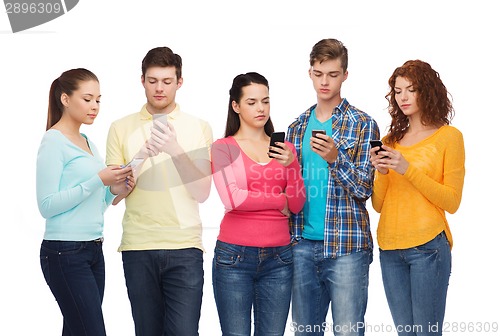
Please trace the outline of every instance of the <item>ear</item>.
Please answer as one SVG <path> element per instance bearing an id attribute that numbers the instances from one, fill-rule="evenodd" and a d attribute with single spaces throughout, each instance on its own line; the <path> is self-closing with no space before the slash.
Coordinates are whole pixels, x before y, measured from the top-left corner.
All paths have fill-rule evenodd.
<path id="1" fill-rule="evenodd" d="M 145 79 L 144 75 L 141 75 L 141 83 L 143 86 L 144 88 L 145 83 Z"/>
<path id="2" fill-rule="evenodd" d="M 312 79 L 312 67 L 309 67 L 308 72 L 309 77 Z"/>
<path id="3" fill-rule="evenodd" d="M 68 107 L 69 105 L 69 97 L 66 93 L 62 93 L 60 98 L 61 102 L 64 107 Z"/>
<path id="4" fill-rule="evenodd" d="M 346 70 L 344 74 L 343 82 L 344 81 L 348 78 L 348 71 Z"/>
<path id="5" fill-rule="evenodd" d="M 239 104 L 235 101 L 233 99 L 232 103 L 232 107 L 234 111 L 238 114 L 240 113 L 239 108 Z"/>
<path id="6" fill-rule="evenodd" d="M 182 77 L 178 79 L 177 82 L 177 89 L 178 89 L 182 86 L 183 82 L 183 78 Z"/>

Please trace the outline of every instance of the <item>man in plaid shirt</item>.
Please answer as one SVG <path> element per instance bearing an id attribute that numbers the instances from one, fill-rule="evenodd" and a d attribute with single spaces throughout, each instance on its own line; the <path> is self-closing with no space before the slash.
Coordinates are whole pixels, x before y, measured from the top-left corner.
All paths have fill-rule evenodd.
<path id="1" fill-rule="evenodd" d="M 373 243 L 370 228 L 369 216 L 365 204 L 372 192 L 374 170 L 369 160 L 370 140 L 379 139 L 379 129 L 375 120 L 349 103 L 340 93 L 342 84 L 347 78 L 348 51 L 342 43 L 335 39 L 324 39 L 315 44 L 311 52 L 309 74 L 317 95 L 317 103 L 299 116 L 288 128 L 287 140 L 295 145 L 306 188 L 307 196 L 304 208 L 299 214 L 291 216 L 294 266 L 292 305 L 292 328 L 296 335 L 322 335 L 327 331 L 333 330 L 336 335 L 364 335 L 364 319 L 367 303 L 369 268 L 372 258 Z M 333 323 L 330 329 L 325 321 L 330 304 Z"/>

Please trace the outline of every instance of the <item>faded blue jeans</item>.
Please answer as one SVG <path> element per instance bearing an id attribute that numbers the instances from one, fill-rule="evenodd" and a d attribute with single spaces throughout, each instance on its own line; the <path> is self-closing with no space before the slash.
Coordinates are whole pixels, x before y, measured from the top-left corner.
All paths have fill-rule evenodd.
<path id="1" fill-rule="evenodd" d="M 297 335 L 324 335 L 324 333 L 346 336 L 363 335 L 365 330 L 364 319 L 367 305 L 369 274 L 369 267 L 373 258 L 372 250 L 363 251 L 335 258 L 325 258 L 323 254 L 323 241 L 315 241 L 301 238 L 293 247 L 294 268 L 292 302 L 292 320 L 291 329 Z M 333 324 L 324 322 L 329 308 L 331 308 Z"/>
<path id="2" fill-rule="evenodd" d="M 203 264 L 203 252 L 196 248 L 185 248 L 187 249 L 122 251 L 122 258 L 127 290 L 132 310 L 136 336 L 198 336 L 198 331 L 201 308 L 204 277 Z"/>
<path id="3" fill-rule="evenodd" d="M 253 305 L 254 317 L 254 336 L 283 336 L 289 311 L 292 283 L 293 264 L 291 246 L 262 248 L 241 246 L 217 241 L 214 253 L 213 266 L 213 289 L 223 336 L 248 336 L 251 332 L 251 314 Z"/>
<path id="4" fill-rule="evenodd" d="M 41 245 L 40 254 L 41 267 L 44 277 L 58 304 L 63 316 L 63 336 L 102 336 L 106 335 L 101 305 L 103 300 L 105 281 L 105 265 L 101 241 L 61 241 L 43 240 Z"/>
<path id="5" fill-rule="evenodd" d="M 451 253 L 449 244 L 444 233 L 441 233 L 432 240 L 420 246 L 401 250 L 380 250 L 380 259 L 384 288 L 391 313 L 399 336 L 417 336 L 442 335 L 442 327 L 445 311 L 447 291 L 451 269 Z"/>

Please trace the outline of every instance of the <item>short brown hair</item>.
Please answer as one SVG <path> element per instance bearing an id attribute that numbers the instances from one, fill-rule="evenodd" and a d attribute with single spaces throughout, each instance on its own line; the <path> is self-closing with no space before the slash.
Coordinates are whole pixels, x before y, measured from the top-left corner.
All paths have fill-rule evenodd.
<path id="1" fill-rule="evenodd" d="M 310 54 L 310 65 L 312 66 L 317 60 L 320 64 L 324 61 L 331 60 L 340 59 L 342 68 L 346 73 L 348 65 L 348 53 L 347 48 L 342 44 L 344 43 L 332 38 L 321 40 L 314 45 Z"/>
<path id="2" fill-rule="evenodd" d="M 170 48 L 166 47 L 157 47 L 152 49 L 147 53 L 142 62 L 142 74 L 144 77 L 148 68 L 156 66 L 161 67 L 175 67 L 177 79 L 180 79 L 182 76 L 182 59 L 179 55 L 174 53 Z"/>

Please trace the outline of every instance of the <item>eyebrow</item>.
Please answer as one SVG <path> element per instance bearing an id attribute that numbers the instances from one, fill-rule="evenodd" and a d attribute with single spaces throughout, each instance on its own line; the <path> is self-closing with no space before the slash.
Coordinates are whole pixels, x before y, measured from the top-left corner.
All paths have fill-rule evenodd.
<path id="1" fill-rule="evenodd" d="M 326 73 L 333 74 L 338 74 L 342 72 L 340 71 L 334 70 L 336 71 L 331 71 Z M 323 72 L 319 70 L 317 70 L 313 68 L 312 69 L 313 72 L 323 74 Z"/>
<path id="2" fill-rule="evenodd" d="M 403 88 L 411 88 L 415 85 L 412 84 L 410 85 L 409 85 Z M 403 89 L 397 86 L 394 86 L 394 89 Z"/>
<path id="3" fill-rule="evenodd" d="M 90 93 L 84 93 L 81 95 L 85 96 L 89 96 L 94 97 L 94 95 Z M 102 96 L 101 94 L 97 96 L 98 98 Z"/>
<path id="4" fill-rule="evenodd" d="M 174 77 L 170 77 L 162 78 L 162 79 L 152 76 L 147 76 L 146 79 L 149 80 L 153 79 L 154 80 L 173 80 L 176 78 Z"/>
<path id="5" fill-rule="evenodd" d="M 246 99 L 244 100 L 246 101 L 257 101 L 260 99 L 250 97 Z M 260 100 L 264 100 L 269 99 L 269 96 L 265 97 Z"/>

